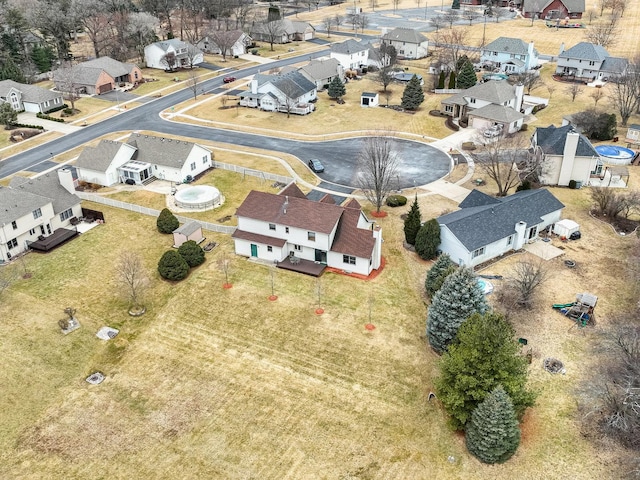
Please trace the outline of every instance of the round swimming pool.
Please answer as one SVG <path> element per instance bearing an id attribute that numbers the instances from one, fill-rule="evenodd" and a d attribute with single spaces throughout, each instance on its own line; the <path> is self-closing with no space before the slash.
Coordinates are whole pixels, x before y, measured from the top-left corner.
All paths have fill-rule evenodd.
<path id="1" fill-rule="evenodd" d="M 213 208 L 221 203 L 221 198 L 220 191 L 214 187 L 206 185 L 200 185 L 185 188 L 176 192 L 174 197 L 176 206 L 180 208 L 191 209 L 202 209 Z"/>
<path id="2" fill-rule="evenodd" d="M 480 288 L 485 295 L 486 295 L 492 292 L 494 288 L 493 284 L 487 280 L 482 279 L 478 277 L 477 281 Z"/>
<path id="3" fill-rule="evenodd" d="M 601 145 L 594 148 L 604 162 L 612 164 L 625 165 L 630 164 L 635 155 L 634 151 L 627 148 L 615 145 Z"/>

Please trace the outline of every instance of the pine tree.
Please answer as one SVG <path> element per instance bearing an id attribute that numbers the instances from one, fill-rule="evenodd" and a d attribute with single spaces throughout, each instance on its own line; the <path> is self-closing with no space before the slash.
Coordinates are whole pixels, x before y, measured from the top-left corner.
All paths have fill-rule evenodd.
<path id="1" fill-rule="evenodd" d="M 456 270 L 456 266 L 448 254 L 441 254 L 429 270 L 426 277 L 425 284 L 425 291 L 431 299 L 441 287 L 445 279 Z"/>
<path id="2" fill-rule="evenodd" d="M 448 89 L 455 89 L 456 81 L 456 76 L 455 72 L 451 72 L 449 79 Z"/>
<path id="3" fill-rule="evenodd" d="M 488 308 L 484 295 L 472 270 L 466 267 L 461 267 L 446 278 L 440 289 L 435 293 L 428 311 L 427 324 L 427 332 L 429 343 L 437 352 L 443 353 L 455 338 L 459 328 L 474 313 L 484 313 Z"/>
<path id="4" fill-rule="evenodd" d="M 501 385 L 498 385 L 473 412 L 465 434 L 467 448 L 469 452 L 483 462 L 488 464 L 503 463 L 513 455 L 519 446 L 521 434 L 512 401 Z"/>
<path id="5" fill-rule="evenodd" d="M 445 85 L 446 75 L 445 71 L 441 71 L 439 75 L 438 83 L 437 88 L 440 89 L 444 89 Z"/>
<path id="6" fill-rule="evenodd" d="M 404 90 L 401 102 L 401 107 L 407 110 L 417 110 L 424 101 L 424 93 L 420 84 L 420 81 L 416 75 L 413 76 L 406 86 Z"/>
<path id="7" fill-rule="evenodd" d="M 460 0 L 453 0 L 452 3 L 451 9 L 454 10 L 459 10 L 460 8 Z"/>
<path id="8" fill-rule="evenodd" d="M 14 110 L 10 103 L 6 102 L 2 102 L 4 103 L 0 103 L 0 124 L 5 125 L 5 129 L 10 129 L 13 124 L 17 123 L 18 116 L 17 111 Z"/>
<path id="9" fill-rule="evenodd" d="M 434 382 L 438 396 L 450 417 L 450 422 L 454 428 L 461 430 L 465 428 L 476 408 L 492 390 L 501 385 L 511 398 L 517 417 L 522 416 L 526 408 L 534 404 L 536 394 L 526 389 L 528 361 L 521 353 L 521 347 L 514 337 L 514 332 L 511 326 L 500 314 L 474 314 L 462 324 L 457 333 L 456 342 L 450 344 L 440 363 L 440 377 Z M 445 281 L 445 286 L 454 274 Z"/>
<path id="10" fill-rule="evenodd" d="M 464 54 L 460 56 L 456 62 L 456 66 L 455 71 L 459 73 L 463 66 L 469 59 L 467 55 L 465 54 Z"/>
<path id="11" fill-rule="evenodd" d="M 467 60 L 468 61 L 464 62 L 460 70 L 457 80 L 457 89 L 467 89 L 477 84 L 477 78 L 475 70 L 471 62 Z"/>
<path id="12" fill-rule="evenodd" d="M 171 233 L 179 227 L 179 221 L 171 211 L 166 208 L 164 208 L 159 215 L 157 219 L 157 226 L 158 230 L 162 233 L 167 234 Z"/>
<path id="13" fill-rule="evenodd" d="M 2 68 L 0 68 L 0 80 L 5 80 L 9 79 L 19 83 L 26 83 L 26 81 L 22 71 L 18 65 L 15 62 L 11 56 L 7 56 L 3 62 Z"/>
<path id="14" fill-rule="evenodd" d="M 423 259 L 428 260 L 436 257 L 437 253 L 437 249 L 440 243 L 440 226 L 436 219 L 431 219 L 421 226 L 416 236 L 415 245 L 416 253 Z"/>
<path id="15" fill-rule="evenodd" d="M 329 97 L 338 100 L 346 94 L 346 89 L 344 84 L 338 76 L 335 76 L 328 86 L 328 93 Z"/>
<path id="16" fill-rule="evenodd" d="M 404 228 L 405 240 L 408 244 L 415 245 L 416 238 L 417 234 L 420 229 L 421 225 L 421 214 L 417 200 L 417 194 L 404 222 Z"/>

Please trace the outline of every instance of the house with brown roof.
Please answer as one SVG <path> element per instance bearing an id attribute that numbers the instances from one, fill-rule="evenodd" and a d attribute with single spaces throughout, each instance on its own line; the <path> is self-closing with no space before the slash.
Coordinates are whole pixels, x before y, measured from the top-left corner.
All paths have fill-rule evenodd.
<path id="1" fill-rule="evenodd" d="M 308 199 L 293 182 L 278 194 L 255 191 L 251 191 L 237 210 L 238 227 L 232 236 L 235 243 L 235 250 L 238 255 L 274 262 L 280 266 L 285 262 L 297 263 L 304 262 L 336 268 L 346 272 L 367 275 L 381 266 L 382 230 L 366 217 L 359 203 L 352 199 L 344 206 L 340 206 L 325 198 L 317 202 Z"/>

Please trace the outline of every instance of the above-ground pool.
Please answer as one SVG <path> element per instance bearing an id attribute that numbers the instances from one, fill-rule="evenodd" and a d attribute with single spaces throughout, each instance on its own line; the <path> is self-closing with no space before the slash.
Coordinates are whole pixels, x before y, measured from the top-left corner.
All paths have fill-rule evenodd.
<path id="1" fill-rule="evenodd" d="M 477 280 L 480 288 L 485 295 L 486 295 L 492 292 L 494 288 L 493 284 L 487 280 L 479 278 Z"/>
<path id="2" fill-rule="evenodd" d="M 206 185 L 199 185 L 185 188 L 177 191 L 174 197 L 176 206 L 180 208 L 191 209 L 203 209 L 212 208 L 219 205 L 221 202 L 221 198 L 220 191 L 214 187 Z"/>
<path id="3" fill-rule="evenodd" d="M 613 145 L 602 145 L 594 147 L 603 162 L 611 164 L 622 165 L 630 164 L 636 153 L 632 150 L 624 147 Z"/>
<path id="4" fill-rule="evenodd" d="M 482 80 L 485 81 L 489 81 L 493 80 L 500 81 L 505 80 L 509 78 L 508 75 L 501 73 L 487 73 L 482 75 Z"/>

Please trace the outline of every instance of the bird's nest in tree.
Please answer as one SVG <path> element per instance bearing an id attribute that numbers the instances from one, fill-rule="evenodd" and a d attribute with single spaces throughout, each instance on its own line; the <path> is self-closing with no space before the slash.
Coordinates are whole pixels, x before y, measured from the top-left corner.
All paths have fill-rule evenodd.
<path id="1" fill-rule="evenodd" d="M 560 360 L 550 357 L 544 359 L 543 364 L 543 368 L 547 371 L 554 374 L 560 373 L 564 373 L 565 369 L 563 364 Z"/>

